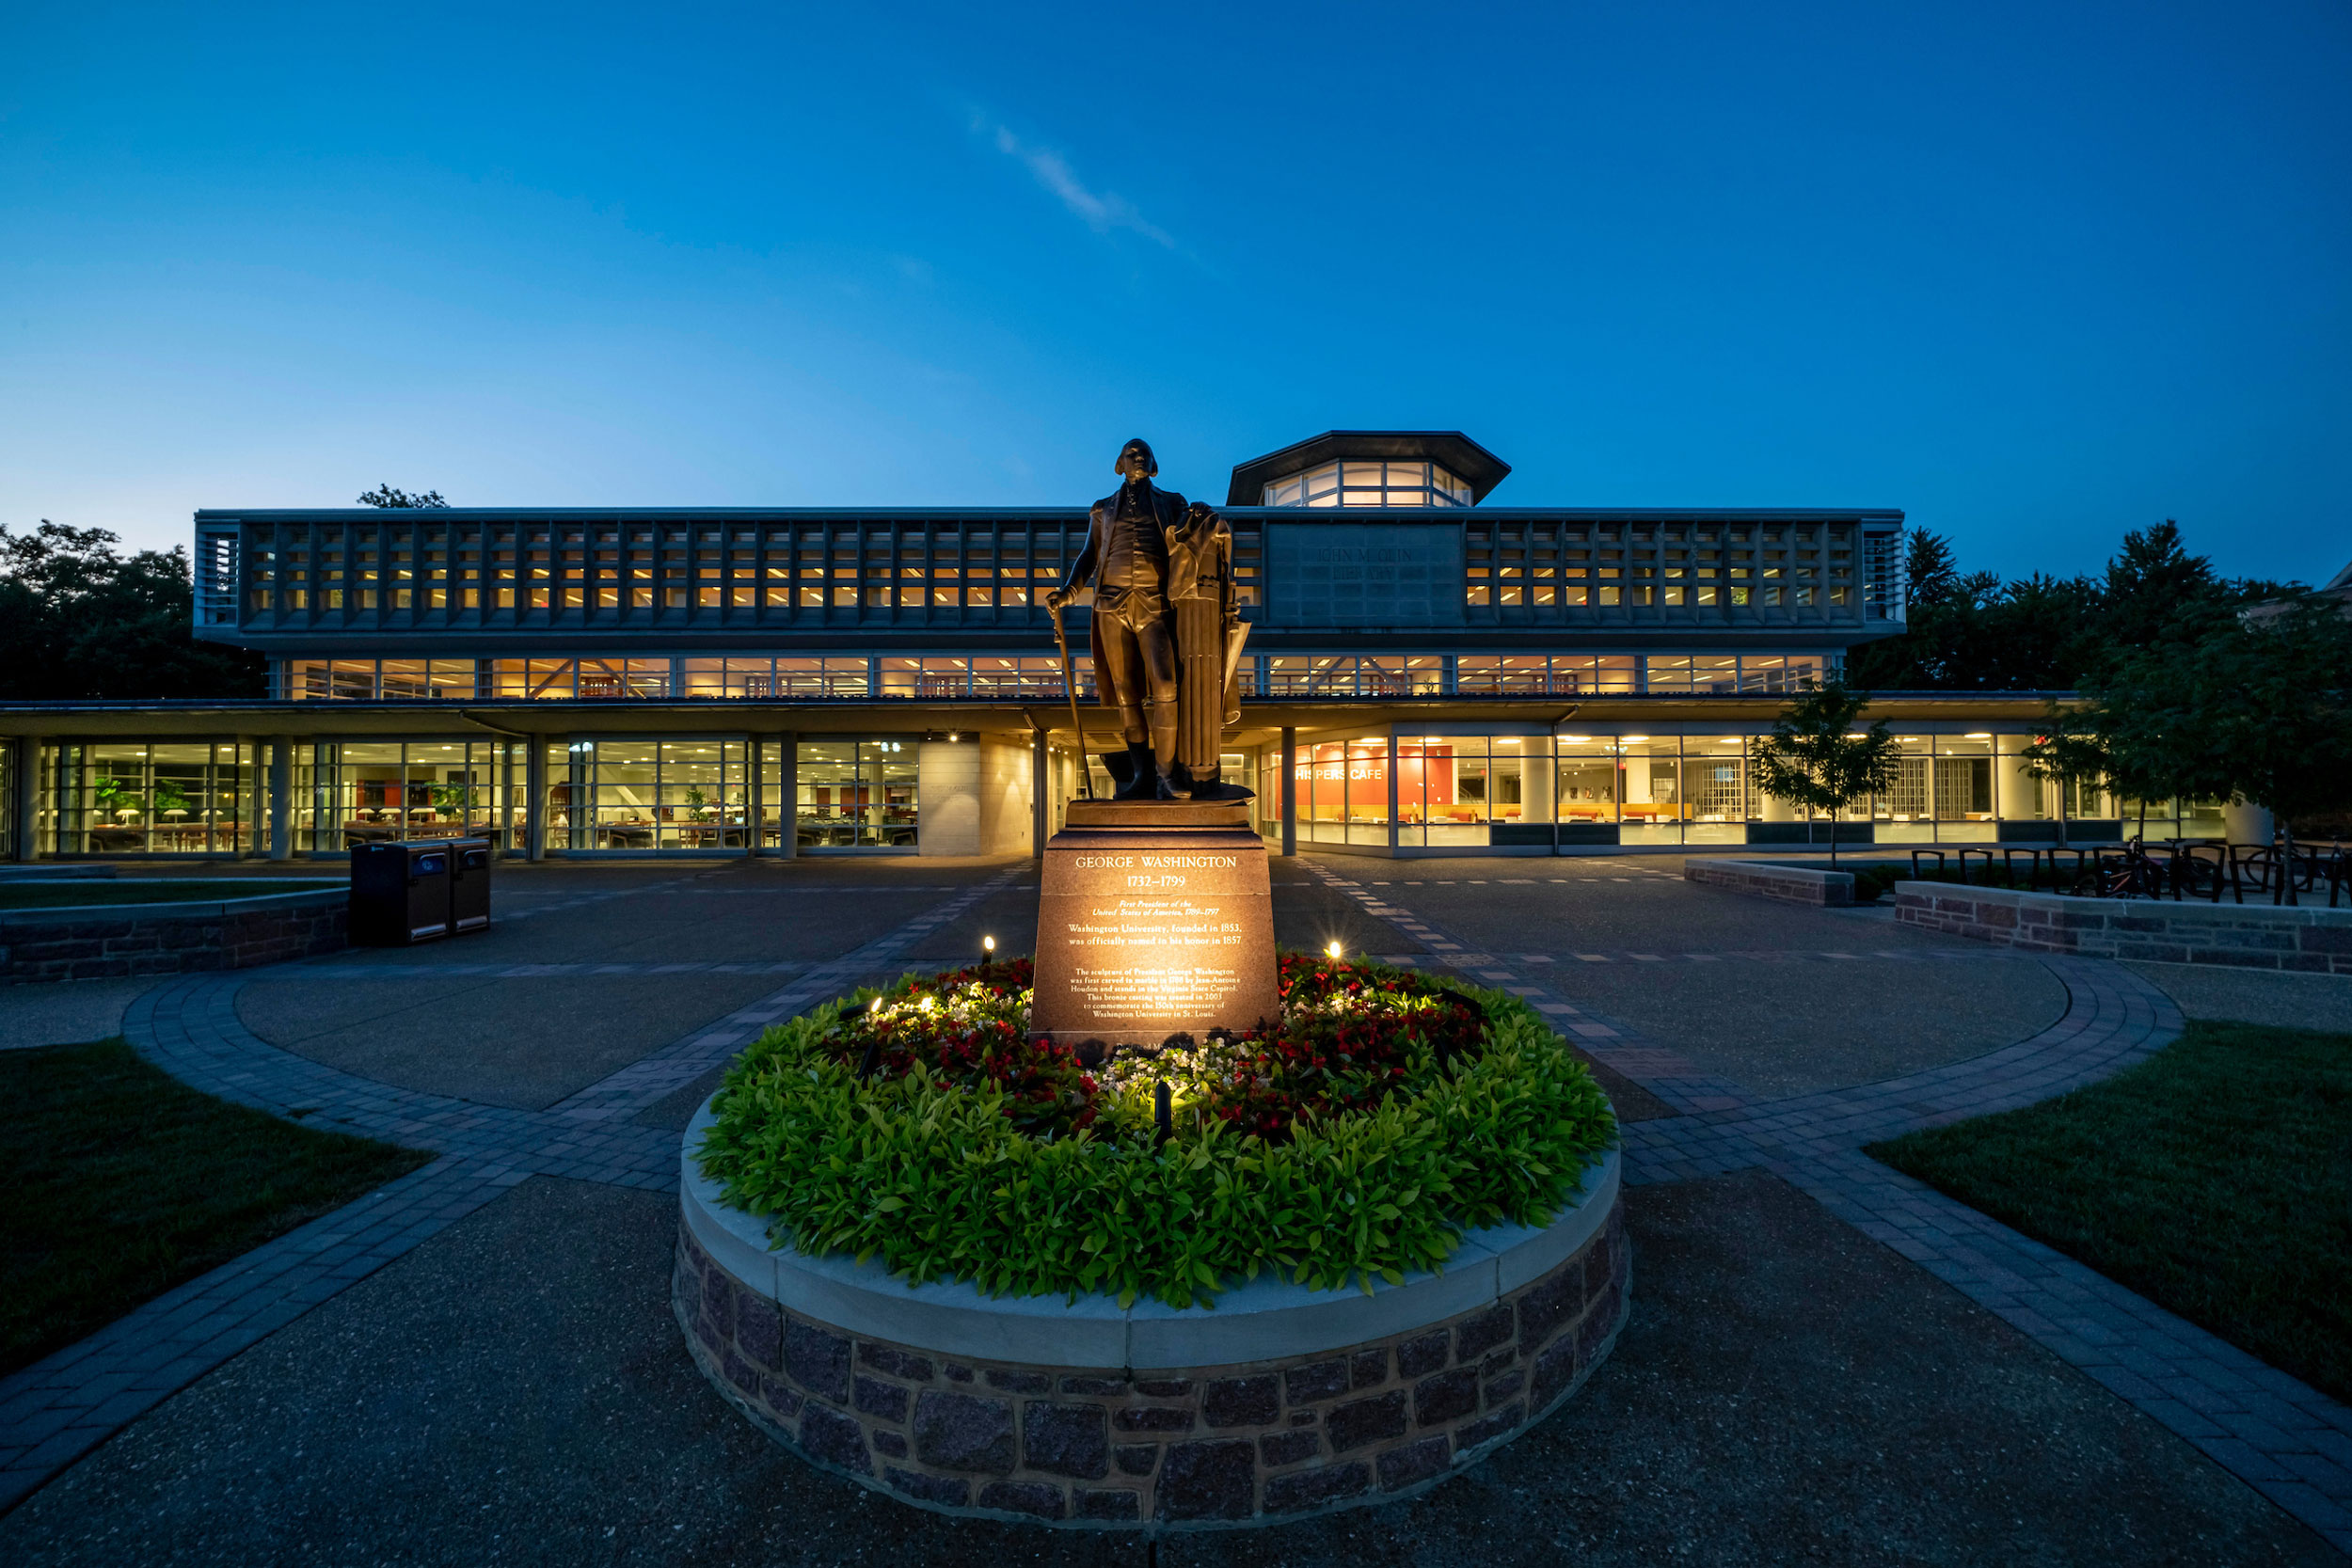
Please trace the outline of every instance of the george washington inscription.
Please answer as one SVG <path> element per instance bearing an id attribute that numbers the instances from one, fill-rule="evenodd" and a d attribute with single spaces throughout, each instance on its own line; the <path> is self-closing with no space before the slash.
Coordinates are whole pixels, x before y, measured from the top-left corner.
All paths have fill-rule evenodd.
<path id="1" fill-rule="evenodd" d="M 1042 867 L 1032 1031 L 1064 1043 L 1159 1044 L 1171 1035 L 1247 1028 L 1279 1011 L 1266 850 L 1239 802 L 1072 803 L 1069 826 L 1048 844 Z"/>

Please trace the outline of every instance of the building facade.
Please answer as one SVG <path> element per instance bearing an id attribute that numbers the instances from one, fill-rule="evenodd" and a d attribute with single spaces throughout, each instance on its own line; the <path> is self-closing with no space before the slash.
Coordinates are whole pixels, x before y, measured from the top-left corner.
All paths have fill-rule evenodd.
<path id="1" fill-rule="evenodd" d="M 271 694 L 242 704 L 28 705 L 4 709 L 7 853 L 15 859 L 124 855 L 335 857 L 370 839 L 481 833 L 519 856 L 1033 852 L 1083 786 L 1084 756 L 1118 746 L 1116 716 L 1094 706 L 1089 660 L 1073 657 L 1083 746 L 1043 601 L 1084 544 L 1085 508 L 1032 509 L 621 509 L 202 511 L 196 515 L 196 634 L 265 654 Z M 1248 778 L 1269 840 L 1376 854 L 1530 853 L 1825 842 L 1828 829 L 1752 787 L 1747 757 L 1791 689 L 1839 668 L 1849 648 L 1903 627 L 1899 511 L 1571 509 L 1486 505 L 1509 467 L 1459 432 L 1334 432 L 1235 467 L 1224 499 L 1250 634 L 1225 775 Z M 2060 796 L 2022 766 L 2044 696 L 1887 696 L 1905 755 L 1898 786 L 1839 825 L 1841 842 L 1992 843 L 2113 836 L 2122 809 L 2094 789 Z M 1084 609 L 1067 613 L 1072 649 L 1087 647 Z"/>

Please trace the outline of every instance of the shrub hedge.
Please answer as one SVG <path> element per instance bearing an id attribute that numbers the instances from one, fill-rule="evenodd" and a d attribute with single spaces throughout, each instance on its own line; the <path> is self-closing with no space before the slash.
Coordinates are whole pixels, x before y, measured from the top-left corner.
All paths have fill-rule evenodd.
<path id="1" fill-rule="evenodd" d="M 1029 978 L 1025 965 L 956 972 L 833 1004 L 767 1032 L 730 1069 L 698 1157 L 730 1205 L 770 1220 L 773 1236 L 806 1252 L 877 1257 L 909 1281 L 964 1278 L 991 1296 L 1105 1291 L 1126 1306 L 1147 1295 L 1184 1308 L 1263 1269 L 1323 1290 L 1440 1266 L 1466 1230 L 1503 1222 L 1547 1224 L 1617 1134 L 1606 1099 L 1581 1062 L 1520 999 L 1368 963 L 1284 956 L 1282 1017 L 1258 1029 L 1087 1061 L 1073 1050 L 1025 1039 Z M 1153 1100 L 1164 1082 L 1173 1101 L 1169 1132 L 1159 1135 Z"/>

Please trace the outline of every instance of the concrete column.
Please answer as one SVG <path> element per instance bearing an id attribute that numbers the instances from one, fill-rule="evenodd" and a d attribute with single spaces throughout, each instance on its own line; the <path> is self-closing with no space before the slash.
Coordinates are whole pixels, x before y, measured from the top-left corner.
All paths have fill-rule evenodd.
<path id="1" fill-rule="evenodd" d="M 1391 857 L 1395 858 L 1399 845 L 1399 816 L 1398 749 L 1393 725 L 1387 735 L 1386 814 L 1388 821 L 1388 849 Z"/>
<path id="2" fill-rule="evenodd" d="M 38 841 L 39 805 L 41 781 L 42 737 L 27 736 L 15 741 L 15 765 L 12 770 L 14 798 L 10 803 L 14 826 L 11 847 L 12 858 L 20 862 L 40 859 Z"/>
<path id="3" fill-rule="evenodd" d="M 527 813 L 525 858 L 534 862 L 543 860 L 546 852 L 548 784 L 547 774 L 544 740 L 538 736 L 526 743 L 524 779 L 525 808 Z"/>
<path id="4" fill-rule="evenodd" d="M 765 772 L 763 765 L 764 736 L 755 733 L 744 735 L 747 774 L 743 793 L 744 848 L 747 859 L 762 856 L 765 852 L 763 844 L 768 806 L 765 792 Z"/>
<path id="5" fill-rule="evenodd" d="M 981 853 L 981 809 L 978 745 L 972 742 L 920 741 L 917 748 L 918 851 L 922 855 L 972 856 Z"/>
<path id="6" fill-rule="evenodd" d="M 294 736 L 278 736 L 268 742 L 270 752 L 267 784 L 268 859 L 277 863 L 292 860 L 294 813 L 293 781 L 294 750 L 298 742 Z"/>
<path id="7" fill-rule="evenodd" d="M 1296 855 L 1296 794 L 1295 775 L 1295 728 L 1286 725 L 1280 731 L 1280 852 L 1286 856 Z"/>
<path id="8" fill-rule="evenodd" d="M 778 857 L 786 859 L 797 858 L 798 785 L 797 781 L 797 732 L 787 731 L 773 736 L 779 746 L 779 772 L 777 785 L 777 808 L 780 823 Z"/>
<path id="9" fill-rule="evenodd" d="M 1521 747 L 1521 821 L 1525 823 L 1550 823 L 1554 818 L 1554 791 L 1556 776 L 1550 753 L 1550 743 L 1548 737 L 1525 737 Z"/>
<path id="10" fill-rule="evenodd" d="M 1999 754 L 1995 758 L 1994 776 L 1995 790 L 1994 812 L 1996 819 L 2024 820 L 2038 817 L 2040 783 L 2026 768 L 2026 758 L 2018 754 Z M 2014 740 L 2022 744 L 2022 737 L 2004 737 L 2004 741 Z"/>
<path id="11" fill-rule="evenodd" d="M 516 785 L 514 760 L 518 742 L 503 739 L 493 743 L 497 746 L 498 841 L 495 856 L 502 860 L 515 852 L 512 848 Z"/>
<path id="12" fill-rule="evenodd" d="M 1038 727 L 1033 733 L 1032 764 L 1032 857 L 1041 859 L 1049 836 L 1050 800 L 1055 783 L 1047 730 Z"/>

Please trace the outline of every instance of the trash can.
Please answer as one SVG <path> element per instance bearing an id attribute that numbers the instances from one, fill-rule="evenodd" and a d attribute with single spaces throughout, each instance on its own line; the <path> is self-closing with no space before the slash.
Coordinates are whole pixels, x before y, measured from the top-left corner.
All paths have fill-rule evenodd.
<path id="1" fill-rule="evenodd" d="M 452 914 L 451 868 L 454 857 L 450 841 L 367 843 L 352 847 L 349 935 L 354 944 L 404 945 L 437 939 L 450 934 Z"/>
<path id="2" fill-rule="evenodd" d="M 490 892 L 491 845 L 485 839 L 461 839 L 451 842 L 450 924 L 452 934 L 485 928 L 490 922 Z"/>

